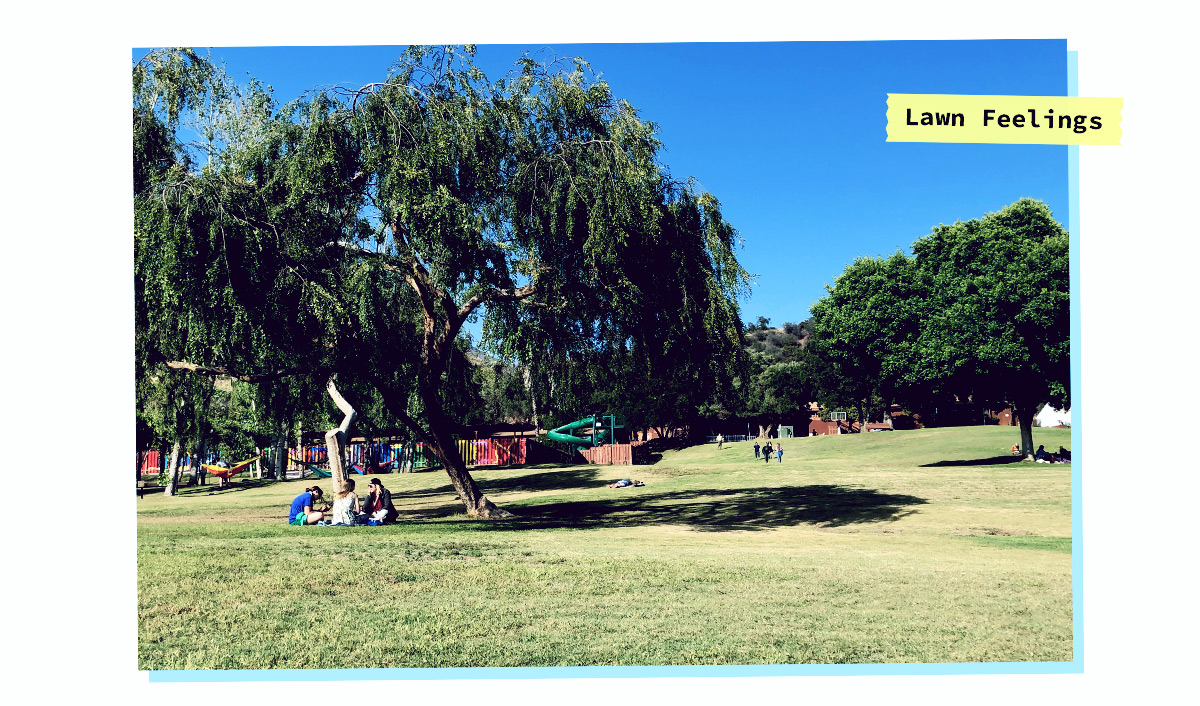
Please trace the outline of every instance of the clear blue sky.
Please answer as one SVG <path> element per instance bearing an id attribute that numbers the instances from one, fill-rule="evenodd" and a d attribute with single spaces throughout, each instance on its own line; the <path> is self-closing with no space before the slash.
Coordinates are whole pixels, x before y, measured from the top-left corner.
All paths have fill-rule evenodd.
<path id="1" fill-rule="evenodd" d="M 725 216 L 745 239 L 738 259 L 758 278 L 751 294 L 741 302 L 743 321 L 766 315 L 776 325 L 806 319 L 809 307 L 854 257 L 884 255 L 903 249 L 938 224 L 978 217 L 1028 195 L 1046 202 L 1064 227 L 1068 220 L 1067 152 L 1064 146 L 885 143 L 886 93 L 952 93 L 1012 95 L 1066 95 L 1066 40 L 983 40 L 961 41 L 481 45 L 475 60 L 491 79 L 503 75 L 526 50 L 539 56 L 582 56 L 610 83 L 615 95 L 631 102 L 645 119 L 657 122 L 666 150 L 661 157 L 676 179 L 694 178 L 722 202 Z M 237 78 L 249 74 L 271 85 L 281 104 L 316 86 L 335 84 L 357 85 L 383 79 L 402 47 L 364 46 L 360 47 L 263 47 L 213 48 L 210 53 Z"/>

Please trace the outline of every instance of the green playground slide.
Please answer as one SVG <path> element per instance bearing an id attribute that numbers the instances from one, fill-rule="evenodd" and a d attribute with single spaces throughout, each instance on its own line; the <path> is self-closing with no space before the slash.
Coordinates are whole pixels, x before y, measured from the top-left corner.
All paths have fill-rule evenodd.
<path id="1" fill-rule="evenodd" d="M 571 444 L 580 449 L 592 447 L 609 439 L 612 430 L 606 425 L 595 429 L 596 433 L 594 438 L 590 435 L 586 437 L 574 436 L 565 432 L 581 429 L 592 429 L 596 421 L 596 417 L 588 417 L 558 427 L 547 432 L 547 439 L 554 441 Z"/>

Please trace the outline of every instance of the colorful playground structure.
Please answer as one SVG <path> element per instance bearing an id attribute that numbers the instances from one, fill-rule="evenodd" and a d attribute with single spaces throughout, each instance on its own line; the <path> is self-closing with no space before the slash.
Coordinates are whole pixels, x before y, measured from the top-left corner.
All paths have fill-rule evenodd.
<path id="1" fill-rule="evenodd" d="M 635 451 L 630 444 L 614 443 L 618 431 L 624 428 L 613 415 L 594 415 L 568 423 L 546 432 L 545 440 L 563 444 L 590 463 L 632 463 Z M 422 443 L 391 441 L 374 442 L 358 441 L 347 445 L 347 461 L 351 472 L 363 475 L 378 473 L 407 472 L 440 468 L 440 463 Z M 542 462 L 550 459 L 544 454 L 561 452 L 548 450 L 536 437 L 516 436 L 498 436 L 481 439 L 459 439 L 455 442 L 460 456 L 468 466 L 503 466 Z M 328 451 L 324 444 L 308 444 L 287 449 L 287 472 L 329 478 Z M 209 474 L 227 478 L 245 469 L 260 458 L 266 468 L 274 467 L 274 449 L 267 448 L 259 455 L 228 468 L 217 467 L 218 454 L 211 452 L 201 459 L 184 456 L 180 461 L 182 473 L 191 474 L 202 465 Z M 137 454 L 140 474 L 154 475 L 164 471 L 168 460 L 165 454 L 152 450 Z"/>
<path id="2" fill-rule="evenodd" d="M 380 443 L 375 444 L 355 443 L 348 447 L 347 459 L 354 472 L 364 474 L 372 457 L 377 458 L 375 472 L 380 473 L 440 467 L 440 463 L 426 448 L 424 444 Z M 527 440 L 523 437 L 499 437 L 473 440 L 462 439 L 456 440 L 457 450 L 467 465 L 513 465 L 526 463 Z M 298 464 L 325 465 L 328 461 L 328 449 L 323 445 L 300 447 L 291 452 L 289 465 Z"/>
<path id="3" fill-rule="evenodd" d="M 352 472 L 360 474 L 403 472 L 440 467 L 440 462 L 420 443 L 383 442 L 375 443 L 357 442 L 347 446 L 347 460 Z M 456 441 L 459 453 L 467 465 L 516 465 L 527 463 L 527 439 L 523 437 L 498 437 L 472 440 L 462 439 Z M 303 445 L 287 449 L 288 471 L 310 472 L 322 477 L 328 477 L 328 451 L 325 445 Z M 263 454 L 242 462 L 229 469 L 221 468 L 214 465 L 218 459 L 215 453 L 208 454 L 202 464 L 188 455 L 180 459 L 182 471 L 188 474 L 203 464 L 208 473 L 220 476 L 231 475 L 245 469 L 254 461 L 262 457 L 269 466 L 273 460 L 272 449 L 266 449 Z M 144 474 L 157 474 L 165 470 L 167 456 L 153 450 L 138 455 L 139 471 Z"/>

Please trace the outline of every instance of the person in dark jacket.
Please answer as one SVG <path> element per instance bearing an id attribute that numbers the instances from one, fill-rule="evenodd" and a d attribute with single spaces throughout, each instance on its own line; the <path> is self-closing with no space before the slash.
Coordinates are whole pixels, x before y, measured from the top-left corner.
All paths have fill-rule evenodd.
<path id="1" fill-rule="evenodd" d="M 387 510 L 383 517 L 383 523 L 390 523 L 395 521 L 398 516 L 398 512 L 393 504 L 390 491 L 385 488 L 378 477 L 372 477 L 369 486 L 369 493 L 363 501 L 362 505 L 368 519 L 376 518 L 380 510 Z"/>

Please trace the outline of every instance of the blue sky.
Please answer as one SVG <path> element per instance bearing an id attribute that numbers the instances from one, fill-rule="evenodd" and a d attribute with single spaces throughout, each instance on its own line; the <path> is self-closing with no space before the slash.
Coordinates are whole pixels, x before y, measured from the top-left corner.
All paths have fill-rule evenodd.
<path id="1" fill-rule="evenodd" d="M 1028 195 L 1046 202 L 1064 227 L 1068 220 L 1067 152 L 1064 146 L 885 143 L 886 93 L 954 93 L 1012 95 L 1066 95 L 1066 40 L 946 41 L 480 45 L 476 61 L 491 79 L 503 75 L 526 50 L 538 56 L 583 56 L 611 85 L 615 95 L 627 100 L 658 125 L 666 150 L 660 157 L 677 180 L 692 177 L 721 201 L 726 219 L 738 228 L 745 243 L 738 259 L 757 279 L 751 295 L 741 301 L 743 321 L 766 315 L 774 325 L 806 319 L 809 307 L 854 257 L 885 255 L 907 247 L 937 224 L 978 217 Z M 402 46 L 212 48 L 210 54 L 238 78 L 249 74 L 271 85 L 281 104 L 316 86 L 334 84 L 358 85 L 383 79 Z"/>

